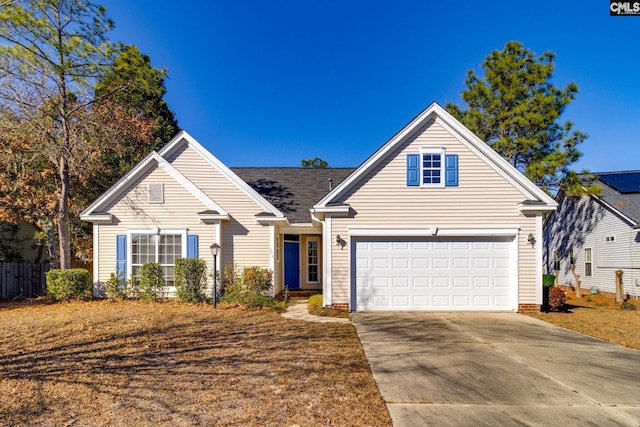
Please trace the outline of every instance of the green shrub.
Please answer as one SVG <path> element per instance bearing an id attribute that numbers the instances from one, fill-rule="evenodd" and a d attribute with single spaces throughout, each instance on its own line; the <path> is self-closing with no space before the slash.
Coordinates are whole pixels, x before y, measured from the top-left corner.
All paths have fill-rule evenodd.
<path id="1" fill-rule="evenodd" d="M 246 290 L 264 295 L 268 294 L 271 289 L 272 283 L 272 273 L 270 270 L 259 267 L 248 267 L 243 270 L 242 277 L 243 286 Z"/>
<path id="2" fill-rule="evenodd" d="M 177 297 L 182 301 L 195 303 L 203 301 L 205 298 L 204 290 L 206 286 L 206 273 L 207 269 L 205 260 L 197 258 L 189 258 L 187 259 L 177 259 L 175 262 L 175 284 Z"/>
<path id="3" fill-rule="evenodd" d="M 86 269 L 54 269 L 46 273 L 46 279 L 48 295 L 55 300 L 67 300 L 72 298 L 81 299 L 90 299 L 92 296 L 92 291 L 93 287 L 91 274 Z"/>
<path id="4" fill-rule="evenodd" d="M 138 295 L 140 299 L 150 301 L 158 299 L 158 293 L 161 287 L 165 285 L 163 270 L 159 263 L 144 263 L 140 269 L 140 278 L 137 287 Z"/>
<path id="5" fill-rule="evenodd" d="M 270 297 L 269 294 L 272 288 L 272 274 L 270 270 L 259 267 L 246 267 L 240 275 L 235 267 L 228 265 L 225 268 L 223 283 L 223 294 L 220 300 L 221 304 L 240 305 L 253 308 L 258 307 L 269 307 L 278 310 L 283 310 L 285 307 L 285 302 Z"/>
<path id="6" fill-rule="evenodd" d="M 620 305 L 620 308 L 623 310 L 636 310 L 636 305 L 630 302 L 629 299 L 625 299 Z"/>
<path id="7" fill-rule="evenodd" d="M 222 295 L 229 294 L 238 294 L 242 292 L 242 281 L 239 273 L 237 267 L 233 264 L 232 260 L 225 265 L 223 273 L 222 282 Z"/>
<path id="8" fill-rule="evenodd" d="M 323 307 L 323 295 L 321 294 L 317 294 L 310 297 L 309 296 L 308 302 L 308 306 L 309 310 L 314 309 L 322 309 Z"/>
<path id="9" fill-rule="evenodd" d="M 121 274 L 111 273 L 110 278 L 105 282 L 107 296 L 109 299 L 120 300 L 124 299 L 128 297 L 130 292 L 131 283 L 125 279 L 125 275 L 124 271 L 119 273 Z"/>
<path id="10" fill-rule="evenodd" d="M 566 301 L 566 296 L 564 290 L 558 286 L 554 286 L 549 289 L 549 307 L 551 311 L 558 311 L 562 309 Z"/>

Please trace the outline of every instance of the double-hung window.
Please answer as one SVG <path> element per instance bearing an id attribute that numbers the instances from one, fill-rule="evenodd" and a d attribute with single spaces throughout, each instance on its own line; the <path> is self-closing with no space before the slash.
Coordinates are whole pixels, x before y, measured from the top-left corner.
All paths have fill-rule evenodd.
<path id="1" fill-rule="evenodd" d="M 185 232 L 172 232 L 168 231 L 160 234 L 151 232 L 130 232 L 131 252 L 131 275 L 134 280 L 139 280 L 141 266 L 145 263 L 159 263 L 163 270 L 165 282 L 167 286 L 175 286 L 175 281 L 174 277 L 175 259 L 186 256 L 185 239 Z"/>
<path id="2" fill-rule="evenodd" d="M 584 251 L 584 271 L 585 277 L 591 277 L 592 275 L 592 249 L 590 248 L 585 248 Z"/>
<path id="3" fill-rule="evenodd" d="M 445 154 L 445 149 L 436 147 L 422 147 L 419 153 L 411 154 L 407 154 L 407 186 L 432 187 L 458 186 L 458 154 Z"/>
<path id="4" fill-rule="evenodd" d="M 422 167 L 422 186 L 443 186 L 444 182 L 443 177 L 443 150 L 423 149 L 421 153 Z"/>

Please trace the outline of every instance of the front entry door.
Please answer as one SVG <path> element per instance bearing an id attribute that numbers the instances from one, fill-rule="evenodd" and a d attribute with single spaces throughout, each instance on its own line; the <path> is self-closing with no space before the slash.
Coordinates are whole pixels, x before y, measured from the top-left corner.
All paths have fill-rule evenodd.
<path id="1" fill-rule="evenodd" d="M 296 289 L 300 288 L 300 278 L 299 269 L 300 265 L 299 250 L 299 242 L 292 242 L 284 241 L 284 277 L 285 287 L 291 289 Z"/>

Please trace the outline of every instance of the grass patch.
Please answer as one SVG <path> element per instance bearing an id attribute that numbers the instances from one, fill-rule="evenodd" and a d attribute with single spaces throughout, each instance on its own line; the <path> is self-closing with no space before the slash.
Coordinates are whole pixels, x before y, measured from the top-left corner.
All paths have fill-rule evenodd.
<path id="1" fill-rule="evenodd" d="M 343 318 L 349 318 L 349 313 L 344 311 L 336 310 L 329 308 L 323 308 L 323 297 L 320 293 L 312 296 L 308 300 L 308 309 L 309 313 L 313 315 L 330 317 Z"/>
<path id="2" fill-rule="evenodd" d="M 546 313 L 526 313 L 531 316 L 559 326 L 601 339 L 605 341 L 617 343 L 630 348 L 640 349 L 640 311 L 624 309 L 616 303 L 614 298 L 600 294 L 592 295 L 588 294 L 576 299 L 575 292 L 567 290 L 565 311 Z M 629 302 L 635 304 L 635 299 Z"/>
<path id="3" fill-rule="evenodd" d="M 288 321 L 272 310 L 215 310 L 209 305 L 172 302 L 100 301 L 57 303 L 38 301 L 0 304 L 0 360 L 0 425 L 182 426 L 203 425 L 305 425 L 362 425 L 391 426 L 390 418 L 375 383 L 353 326 L 349 324 Z"/>

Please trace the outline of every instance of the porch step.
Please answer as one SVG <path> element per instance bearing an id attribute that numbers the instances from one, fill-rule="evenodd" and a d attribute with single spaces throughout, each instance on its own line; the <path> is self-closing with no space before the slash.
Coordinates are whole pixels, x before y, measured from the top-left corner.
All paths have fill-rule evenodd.
<path id="1" fill-rule="evenodd" d="M 309 297 L 318 294 L 322 294 L 321 290 L 288 290 L 287 294 L 289 298 L 300 297 Z M 285 291 L 283 289 L 277 296 L 278 298 L 282 297 L 282 299 L 285 295 Z"/>

